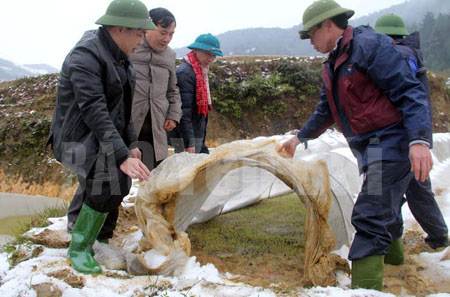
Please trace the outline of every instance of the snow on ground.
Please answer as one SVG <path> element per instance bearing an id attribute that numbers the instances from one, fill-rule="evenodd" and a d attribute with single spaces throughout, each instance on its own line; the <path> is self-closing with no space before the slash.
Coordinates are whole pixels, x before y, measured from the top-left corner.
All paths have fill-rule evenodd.
<path id="1" fill-rule="evenodd" d="M 211 264 L 202 266 L 197 262 L 195 257 L 191 257 L 183 270 L 175 277 L 153 276 L 138 276 L 127 278 L 124 272 L 104 269 L 104 274 L 97 276 L 83 275 L 86 284 L 81 288 L 69 286 L 68 282 L 48 275 L 63 270 L 74 271 L 66 261 L 66 255 L 67 249 L 56 249 L 44 248 L 43 252 L 37 257 L 23 262 L 11 269 L 7 260 L 9 256 L 5 253 L 0 253 L 0 297 L 32 297 L 37 296 L 36 290 L 37 286 L 48 283 L 53 284 L 53 290 L 60 290 L 63 297 L 104 297 L 124 296 L 128 297 L 143 296 L 168 296 L 172 297 L 185 296 L 227 296 L 234 297 L 245 296 L 264 297 L 277 296 L 276 290 L 265 289 L 234 282 L 234 276 L 228 273 L 223 275 Z M 349 289 L 351 281 L 346 273 L 338 271 L 337 278 L 339 285 L 335 287 L 317 287 L 300 289 L 295 295 L 316 297 L 329 296 L 337 297 L 364 296 L 394 296 L 394 295 L 371 290 L 360 289 L 356 290 Z M 436 162 L 431 175 L 435 190 L 440 189 L 437 198 L 448 226 L 450 224 L 450 158 L 442 162 Z M 450 247 L 442 251 L 433 253 L 422 253 L 414 257 L 423 265 L 423 274 L 430 279 L 437 281 L 450 282 L 450 260 L 442 261 L 442 257 L 449 252 Z M 406 230 L 420 230 L 405 203 L 403 213 Z M 65 220 L 61 218 L 52 219 L 52 230 L 65 230 Z M 332 133 L 327 136 L 320 139 L 332 147 L 336 145 L 336 136 Z M 344 246 L 339 250 L 334 252 L 346 259 L 348 252 L 348 247 Z M 429 297 L 450 297 L 449 293 L 430 294 Z M 135 241 L 139 240 L 139 236 L 130 239 L 130 246 Z M 132 188 L 130 197 L 136 195 L 136 188 Z"/>
<path id="2" fill-rule="evenodd" d="M 445 220 L 448 226 L 450 226 L 450 158 L 444 162 L 440 163 L 434 165 L 433 169 L 430 174 L 433 187 L 433 189 L 436 193 L 436 199 L 439 205 Z M 421 231 L 420 227 L 412 215 L 406 203 L 405 204 L 402 209 L 402 213 L 404 217 L 404 223 L 405 229 Z M 443 194 L 439 195 L 439 193 L 435 190 L 443 191 Z"/>

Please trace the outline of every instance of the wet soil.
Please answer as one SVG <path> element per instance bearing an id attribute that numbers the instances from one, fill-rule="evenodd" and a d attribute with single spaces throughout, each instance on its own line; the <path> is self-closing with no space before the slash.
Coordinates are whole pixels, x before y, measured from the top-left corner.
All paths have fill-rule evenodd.
<path id="1" fill-rule="evenodd" d="M 211 262 L 222 273 L 227 275 L 230 280 L 246 283 L 250 285 L 274 289 L 281 295 L 287 296 L 301 288 L 307 286 L 303 281 L 303 261 L 304 255 L 300 252 L 296 255 L 274 255 L 269 253 L 253 255 L 231 250 L 223 251 L 206 252 L 200 247 L 193 245 L 191 255 L 196 256 L 198 261 L 203 265 Z M 405 264 L 400 266 L 385 265 L 384 284 L 383 292 L 399 295 L 425 296 L 440 292 L 445 292 L 449 289 L 445 282 L 434 282 L 422 274 L 424 267 L 417 261 L 415 256 L 423 252 L 436 252 L 424 242 L 424 237 L 420 231 L 406 231 L 403 240 L 405 255 Z M 118 228 L 112 241 L 119 243 L 126 233 L 137 230 L 137 222 L 133 208 L 120 209 Z M 54 272 L 51 276 L 60 279 L 74 287 L 83 287 L 84 279 L 72 273 L 67 269 Z M 44 232 L 38 242 L 46 246 L 59 247 L 67 246 L 66 242 L 55 243 L 58 237 Z M 49 285 L 44 284 L 35 289 L 40 291 L 39 296 L 60 296 L 55 291 L 55 295 L 45 295 L 45 291 L 55 289 Z M 330 263 L 330 268 L 336 270 L 343 270 L 350 276 L 350 269 L 344 265 L 336 266 L 335 262 Z M 450 259 L 450 250 L 442 257 L 442 261 Z M 109 277 L 115 278 L 119 276 L 112 273 Z"/>

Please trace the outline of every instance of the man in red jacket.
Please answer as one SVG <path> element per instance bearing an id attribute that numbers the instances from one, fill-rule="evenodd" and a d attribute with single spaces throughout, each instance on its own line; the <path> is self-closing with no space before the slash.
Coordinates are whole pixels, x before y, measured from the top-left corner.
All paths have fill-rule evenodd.
<path id="1" fill-rule="evenodd" d="M 383 282 L 384 263 L 392 264 L 403 256 L 402 249 L 390 249 L 391 246 L 400 247 L 396 243 L 401 240 L 403 225 L 401 214 L 402 198 L 412 178 L 423 181 L 427 179 L 432 166 L 431 154 L 429 149 L 431 141 L 431 130 L 430 111 L 425 99 L 427 95 L 423 86 L 417 79 L 404 58 L 394 47 L 391 38 L 378 34 L 371 27 L 363 26 L 354 28 L 348 25 L 348 19 L 353 16 L 354 11 L 343 8 L 333 0 L 319 0 L 310 5 L 303 14 L 303 28 L 300 32 L 301 39 L 309 39 L 316 50 L 321 53 L 329 53 L 328 59 L 324 62 L 322 77 L 324 85 L 318 107 L 298 134 L 284 143 L 280 149 L 293 155 L 298 144 L 305 139 L 317 137 L 335 122 L 339 126 L 358 161 L 360 172 L 364 174 L 363 186 L 353 209 L 352 220 L 356 233 L 348 256 L 352 263 L 352 287 L 382 290 Z"/>

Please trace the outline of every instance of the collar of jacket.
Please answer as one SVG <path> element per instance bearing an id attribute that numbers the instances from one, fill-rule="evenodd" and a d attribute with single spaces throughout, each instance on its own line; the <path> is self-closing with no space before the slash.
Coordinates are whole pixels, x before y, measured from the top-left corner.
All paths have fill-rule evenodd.
<path id="1" fill-rule="evenodd" d="M 347 51 L 350 46 L 350 43 L 353 38 L 353 27 L 349 25 L 344 31 L 340 44 L 340 49 L 345 52 L 346 51 Z"/>
<path id="2" fill-rule="evenodd" d="M 158 51 L 157 51 L 151 47 L 152 46 L 148 43 L 147 38 L 144 37 L 143 48 L 149 51 L 151 54 L 150 58 L 152 57 L 153 53 L 158 53 Z"/>
<path id="3" fill-rule="evenodd" d="M 399 45 L 403 45 L 416 49 L 420 49 L 421 45 L 420 44 L 420 33 L 416 31 L 405 37 L 402 37 L 395 39 L 396 44 Z"/>
<path id="4" fill-rule="evenodd" d="M 144 37 L 143 47 L 147 49 L 147 48 L 152 52 L 156 53 L 161 54 L 165 52 L 169 49 L 169 46 L 165 47 L 167 48 L 161 51 L 155 49 L 148 43 L 147 38 Z"/>
<path id="5" fill-rule="evenodd" d="M 98 30 L 98 34 L 100 38 L 105 44 L 109 50 L 116 61 L 119 62 L 123 61 L 128 62 L 128 58 L 127 56 L 119 47 L 114 41 L 110 35 L 107 29 L 105 29 L 102 25 Z"/>
<path id="6" fill-rule="evenodd" d="M 148 42 L 147 38 L 145 36 L 143 40 L 143 44 L 142 46 L 147 49 L 147 48 L 151 50 L 153 50 L 153 49 Z"/>
<path id="7" fill-rule="evenodd" d="M 336 70 L 341 64 L 347 60 L 348 56 L 348 51 L 350 47 L 351 43 L 353 39 L 353 27 L 349 25 L 344 31 L 343 35 L 338 43 L 337 48 L 329 54 L 328 59 L 324 62 L 327 63 L 334 64 L 334 70 Z"/>

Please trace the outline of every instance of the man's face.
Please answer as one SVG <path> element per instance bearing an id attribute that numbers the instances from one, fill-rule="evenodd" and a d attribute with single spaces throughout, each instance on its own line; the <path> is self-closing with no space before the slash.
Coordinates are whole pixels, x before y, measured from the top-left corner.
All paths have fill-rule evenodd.
<path id="1" fill-rule="evenodd" d="M 334 49 L 336 40 L 334 39 L 331 28 L 331 20 L 327 20 L 319 26 L 314 27 L 309 31 L 310 37 L 310 43 L 314 46 L 315 50 L 321 53 L 325 54 L 330 52 Z"/>
<path id="2" fill-rule="evenodd" d="M 172 39 L 175 32 L 175 27 L 176 27 L 175 23 L 171 23 L 167 28 L 163 28 L 160 24 L 157 25 L 157 29 L 155 30 L 151 30 L 147 31 L 146 36 L 147 41 L 152 48 L 158 51 L 164 51 L 168 46 Z"/>
<path id="3" fill-rule="evenodd" d="M 132 28 L 128 28 L 120 27 L 119 30 L 116 43 L 119 47 L 127 56 L 131 56 L 142 43 L 145 35 L 146 30 L 136 29 Z"/>
<path id="4" fill-rule="evenodd" d="M 201 65 L 201 66 L 205 68 L 210 66 L 214 61 L 216 59 L 216 55 L 207 51 L 202 50 L 198 49 L 195 49 L 195 53 Z"/>

